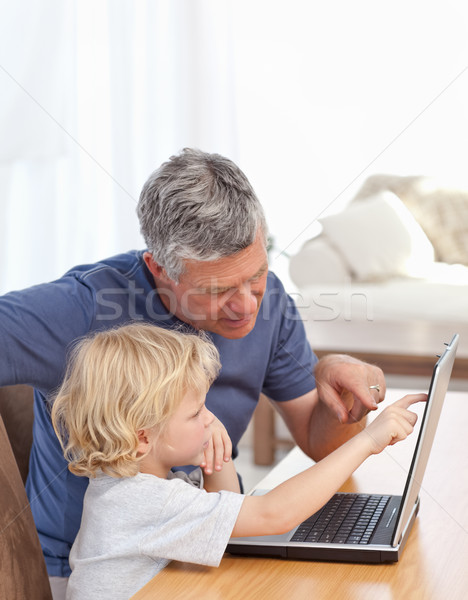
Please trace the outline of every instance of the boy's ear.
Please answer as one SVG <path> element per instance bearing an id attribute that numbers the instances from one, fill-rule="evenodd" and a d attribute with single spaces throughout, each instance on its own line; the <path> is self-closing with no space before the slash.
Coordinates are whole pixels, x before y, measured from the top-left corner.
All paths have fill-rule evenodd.
<path id="1" fill-rule="evenodd" d="M 137 451 L 137 455 L 145 455 L 150 449 L 150 443 L 149 438 L 147 434 L 147 429 L 142 429 L 137 431 L 138 442 Z"/>

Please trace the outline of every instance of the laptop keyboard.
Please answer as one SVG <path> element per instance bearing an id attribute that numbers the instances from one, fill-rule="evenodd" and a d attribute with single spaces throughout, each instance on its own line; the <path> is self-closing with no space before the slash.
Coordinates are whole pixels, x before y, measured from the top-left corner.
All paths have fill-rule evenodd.
<path id="1" fill-rule="evenodd" d="M 316 513 L 299 525 L 291 540 L 301 542 L 346 544 L 368 544 L 391 496 L 356 494 L 338 494 L 334 495 L 328 503 Z"/>

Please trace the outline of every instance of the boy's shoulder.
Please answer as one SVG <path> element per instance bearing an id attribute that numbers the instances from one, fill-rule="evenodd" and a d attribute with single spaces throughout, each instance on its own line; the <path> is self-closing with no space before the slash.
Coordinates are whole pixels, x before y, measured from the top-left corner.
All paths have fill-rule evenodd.
<path id="1" fill-rule="evenodd" d="M 91 479 L 88 488 L 89 494 L 107 494 L 108 496 L 115 493 L 120 495 L 127 492 L 134 493 L 137 488 L 140 492 L 147 489 L 153 493 L 157 490 L 169 492 L 171 489 L 180 485 L 187 484 L 195 488 L 203 489 L 203 475 L 201 469 L 198 467 L 188 474 L 182 471 L 170 472 L 167 479 L 161 478 L 151 474 L 143 473 L 139 473 L 132 477 L 113 477 L 104 473 L 100 473 L 95 477 Z"/>

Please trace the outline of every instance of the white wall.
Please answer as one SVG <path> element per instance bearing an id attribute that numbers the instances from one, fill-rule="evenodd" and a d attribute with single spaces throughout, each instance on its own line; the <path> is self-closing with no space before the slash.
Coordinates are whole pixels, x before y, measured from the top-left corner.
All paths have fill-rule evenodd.
<path id="1" fill-rule="evenodd" d="M 377 2 L 370 0 L 318 2 L 293 1 L 286 3 L 274 0 L 269 2 L 237 2 L 234 38 L 242 41 L 236 54 L 237 102 L 241 161 L 268 207 L 270 223 L 281 250 L 293 251 L 309 236 L 311 224 L 320 213 L 340 208 L 369 174 L 377 172 L 439 175 L 446 178 L 461 177 L 466 173 L 468 121 L 468 9 L 462 2 Z M 249 18 L 243 18 L 241 11 L 250 5 Z"/>
<path id="2" fill-rule="evenodd" d="M 467 165 L 468 113 L 468 5 L 456 0 L 374 2 L 370 0 L 317 2 L 310 0 L 92 0 L 45 0 L 36 5 L 25 0 L 0 1 L 0 246 L 3 258 L 0 267 L 0 292 L 59 276 L 68 267 L 142 244 L 134 211 L 140 188 L 150 171 L 183 146 L 192 145 L 231 156 L 245 170 L 265 206 L 271 231 L 276 240 L 273 267 L 285 276 L 288 262 L 280 252 L 294 253 L 313 230 L 314 219 L 324 212 L 338 210 L 370 173 L 381 172 L 435 174 L 449 179 L 463 177 Z"/>

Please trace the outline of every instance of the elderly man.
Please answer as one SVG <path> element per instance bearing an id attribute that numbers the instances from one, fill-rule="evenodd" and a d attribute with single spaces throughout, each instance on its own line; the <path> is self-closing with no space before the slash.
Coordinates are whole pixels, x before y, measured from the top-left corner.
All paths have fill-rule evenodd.
<path id="1" fill-rule="evenodd" d="M 0 365 L 0 385 L 27 383 L 35 388 L 34 437 L 27 490 L 50 576 L 65 578 L 69 575 L 68 553 L 79 527 L 86 481 L 70 474 L 50 422 L 47 399 L 63 378 L 67 355 L 75 340 L 92 331 L 113 327 L 132 320 L 145 320 L 160 327 L 207 331 L 221 354 L 222 371 L 208 393 L 207 405 L 227 428 L 235 449 L 250 420 L 261 391 L 274 402 L 298 444 L 317 461 L 357 432 L 362 426 L 360 420 L 384 398 L 385 384 L 381 370 L 340 354 L 317 360 L 310 348 L 295 307 L 276 276 L 268 270 L 266 247 L 267 228 L 263 210 L 247 178 L 233 162 L 221 156 L 187 148 L 154 171 L 143 188 L 137 210 L 147 250 L 128 252 L 95 264 L 75 267 L 57 281 L 6 295 L 0 299 L 0 339 L 7 355 Z"/>

